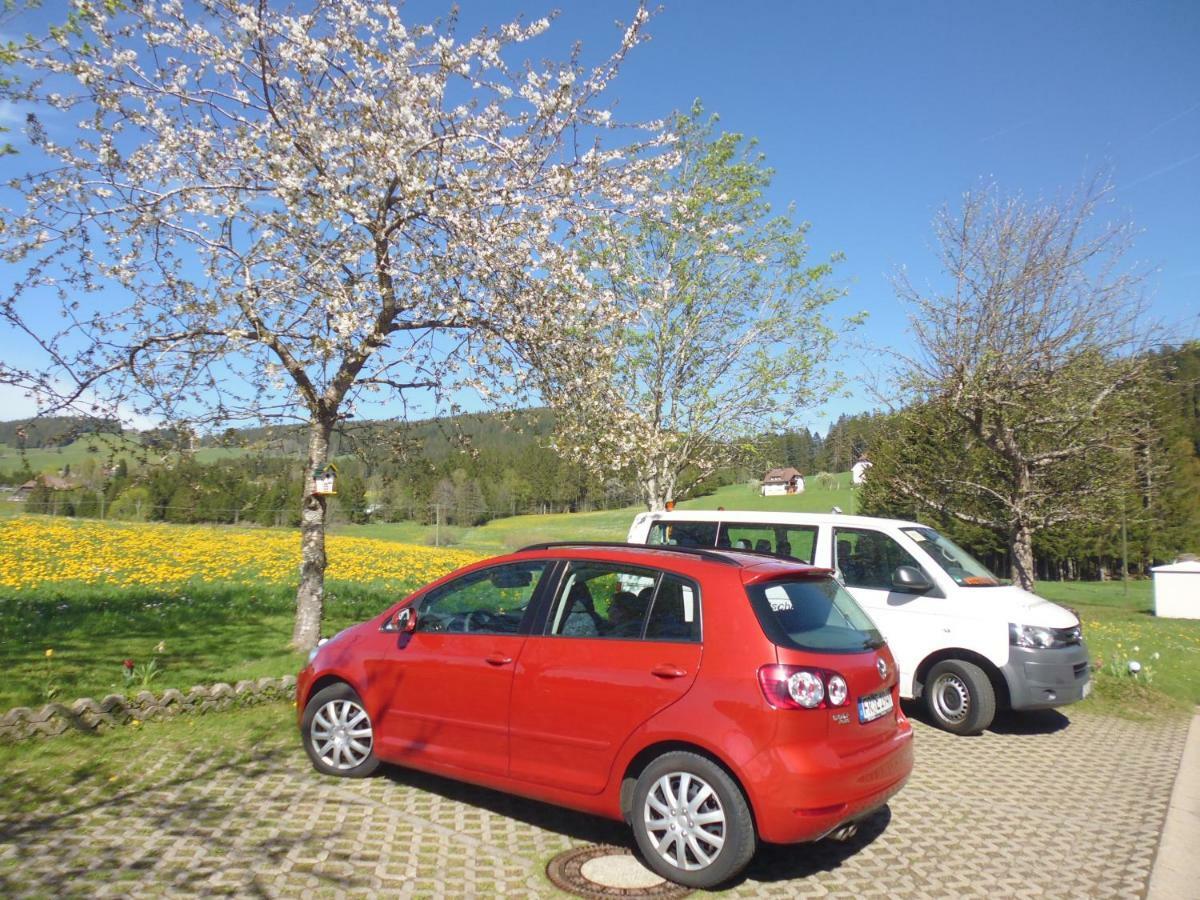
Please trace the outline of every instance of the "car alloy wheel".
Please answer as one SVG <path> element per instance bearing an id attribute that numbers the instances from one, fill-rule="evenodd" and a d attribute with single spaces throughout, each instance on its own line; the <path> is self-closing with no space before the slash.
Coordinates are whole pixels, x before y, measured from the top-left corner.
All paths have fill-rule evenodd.
<path id="1" fill-rule="evenodd" d="M 639 775 L 634 790 L 630 821 L 641 852 L 648 866 L 664 878 L 689 887 L 709 889 L 727 881 L 742 871 L 751 859 L 757 843 L 752 817 L 742 789 L 726 770 L 709 758 L 687 751 L 673 751 L 656 758 Z"/>
<path id="2" fill-rule="evenodd" d="M 338 683 L 326 687 L 312 696 L 306 706 L 301 728 L 305 748 L 315 768 L 324 773 L 347 777 L 363 777 L 372 773 L 380 763 L 374 752 L 374 732 L 372 723 L 360 698 L 348 684 Z"/>
<path id="3" fill-rule="evenodd" d="M 311 728 L 312 741 L 315 750 L 326 765 L 339 770 L 350 770 L 360 765 L 369 758 L 373 745 L 373 731 L 367 714 L 359 704 L 350 700 L 335 699 L 329 701 L 316 712 Z"/>
<path id="4" fill-rule="evenodd" d="M 682 870 L 695 871 L 711 865 L 724 846 L 726 825 L 725 813 L 713 788 L 701 778 L 687 772 L 672 772 L 658 779 L 647 796 L 643 811 L 644 822 L 651 841 L 660 856 L 670 864 Z"/>

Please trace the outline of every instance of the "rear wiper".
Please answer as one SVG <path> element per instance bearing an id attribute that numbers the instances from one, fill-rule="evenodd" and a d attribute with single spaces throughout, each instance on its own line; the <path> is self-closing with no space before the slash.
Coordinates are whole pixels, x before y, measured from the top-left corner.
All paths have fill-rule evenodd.
<path id="1" fill-rule="evenodd" d="M 882 638 L 874 639 L 868 638 L 863 643 L 863 649 L 879 649 L 883 647 L 886 641 Z"/>

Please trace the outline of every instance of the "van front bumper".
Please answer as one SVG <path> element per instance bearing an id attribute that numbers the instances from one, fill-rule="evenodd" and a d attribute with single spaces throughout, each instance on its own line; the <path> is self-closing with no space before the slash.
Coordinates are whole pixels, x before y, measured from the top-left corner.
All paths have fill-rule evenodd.
<path id="1" fill-rule="evenodd" d="M 1090 664 L 1086 643 L 1062 648 L 1036 648 L 1010 647 L 1009 662 L 1001 668 L 1008 686 L 1011 708 L 1015 710 L 1028 710 L 1052 708 L 1077 702 L 1086 696 L 1090 682 Z"/>

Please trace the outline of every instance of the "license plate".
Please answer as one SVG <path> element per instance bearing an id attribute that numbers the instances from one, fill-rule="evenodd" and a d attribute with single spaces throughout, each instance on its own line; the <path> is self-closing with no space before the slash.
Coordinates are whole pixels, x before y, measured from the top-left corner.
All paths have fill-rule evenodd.
<path id="1" fill-rule="evenodd" d="M 1086 699 L 1090 695 L 1092 688 L 1092 683 L 1090 680 L 1083 685 L 1082 698 Z"/>
<path id="2" fill-rule="evenodd" d="M 890 691 L 877 695 L 860 698 L 858 704 L 859 722 L 866 723 L 875 720 L 893 711 L 893 700 Z"/>

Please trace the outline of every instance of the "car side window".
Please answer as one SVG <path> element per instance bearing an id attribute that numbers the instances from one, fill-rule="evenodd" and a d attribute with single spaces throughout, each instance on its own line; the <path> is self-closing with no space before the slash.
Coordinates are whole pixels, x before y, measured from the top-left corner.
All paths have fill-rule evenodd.
<path id="1" fill-rule="evenodd" d="M 678 576 L 664 573 L 654 597 L 645 630 L 645 640 L 697 642 L 701 641 L 701 616 L 699 592 L 695 584 Z"/>
<path id="2" fill-rule="evenodd" d="M 557 636 L 626 639 L 640 639 L 658 580 L 658 573 L 651 570 L 603 563 L 571 562 L 566 569 L 548 619 L 546 633 Z"/>
<path id="3" fill-rule="evenodd" d="M 539 582 L 548 564 L 542 560 L 502 565 L 472 572 L 436 589 L 425 597 L 420 604 L 416 631 L 423 632 L 499 634 L 516 634 Z"/>
<path id="4" fill-rule="evenodd" d="M 647 540 L 648 545 L 672 545 L 688 547 L 713 547 L 717 542 L 718 522 L 697 522 L 659 521 L 652 524 Z"/>
<path id="5" fill-rule="evenodd" d="M 814 556 L 815 542 L 817 530 L 816 526 L 792 526 L 765 524 L 723 522 L 717 537 L 717 546 L 722 548 L 754 550 L 792 558 L 811 564 Z"/>
<path id="6" fill-rule="evenodd" d="M 849 587 L 859 587 L 892 591 L 892 575 L 897 567 L 903 565 L 921 568 L 919 563 L 892 538 L 881 532 L 863 529 L 836 528 L 834 532 L 836 564 L 844 583 Z"/>

